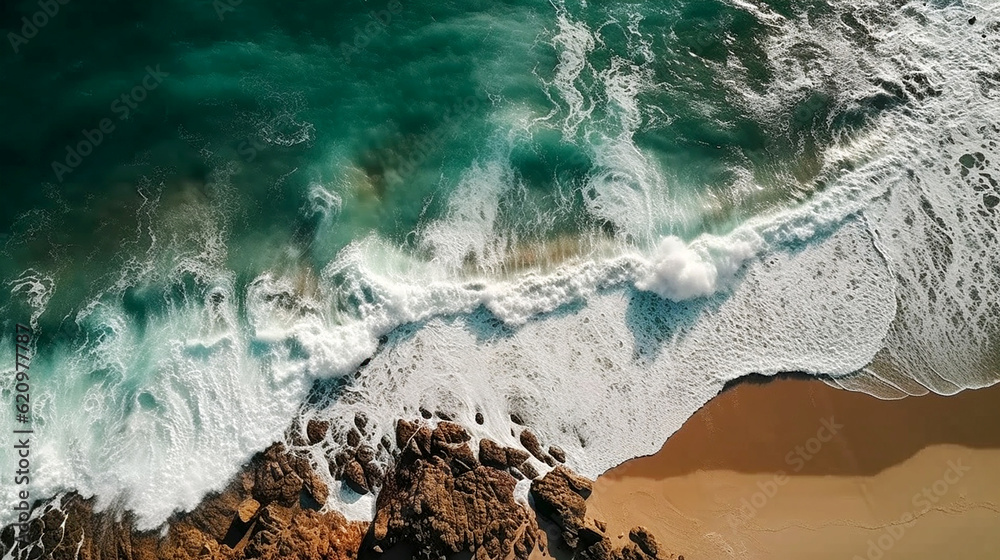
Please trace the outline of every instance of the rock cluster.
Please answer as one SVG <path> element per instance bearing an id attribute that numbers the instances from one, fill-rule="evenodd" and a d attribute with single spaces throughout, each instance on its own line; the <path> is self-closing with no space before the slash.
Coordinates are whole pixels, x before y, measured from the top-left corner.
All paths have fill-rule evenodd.
<path id="1" fill-rule="evenodd" d="M 359 494 L 374 492 L 381 487 L 384 477 L 384 468 L 379 464 L 387 461 L 391 442 L 383 440 L 374 447 L 362 442 L 368 434 L 368 418 L 359 412 L 354 419 L 354 425 L 343 438 L 334 436 L 334 441 L 339 445 L 339 449 L 329 460 L 329 472 L 335 479 L 343 481 L 347 487 Z M 324 440 L 329 427 L 328 422 L 312 420 L 307 424 L 308 443 L 314 445 Z"/>
<path id="2" fill-rule="evenodd" d="M 536 436 L 530 431 L 526 429 L 521 431 L 519 439 L 522 445 L 535 458 L 551 467 L 556 467 L 556 460 L 544 451 L 543 451 L 540 443 Z"/>
<path id="3" fill-rule="evenodd" d="M 28 528 L 26 542 L 14 542 L 14 527 L 7 527 L 0 534 L 0 556 L 13 549 L 12 557 L 102 560 L 185 560 L 197 558 L 207 560 L 235 560 L 247 558 L 277 559 L 281 558 L 338 560 L 354 558 L 367 524 L 348 522 L 337 512 L 322 513 L 314 509 L 326 501 L 328 489 L 304 458 L 288 453 L 282 444 L 275 444 L 253 458 L 222 492 L 208 496 L 193 511 L 173 516 L 164 535 L 154 532 L 144 533 L 134 530 L 134 519 L 128 512 L 94 511 L 94 502 L 71 492 L 39 506 L 43 512 Z"/>
<path id="4" fill-rule="evenodd" d="M 478 559 L 526 558 L 537 542 L 538 527 L 530 510 L 514 498 L 515 477 L 509 472 L 511 462 L 523 463 L 527 454 L 515 450 L 511 453 L 496 444 L 481 446 L 478 460 L 469 445 L 470 436 L 460 425 L 442 421 L 435 427 L 401 420 L 397 423 L 396 440 L 401 452 L 387 476 L 376 505 L 376 516 L 361 550 L 361 558 L 376 558 L 392 549 L 407 550 L 415 558 L 435 559 L 465 552 Z"/>
<path id="5" fill-rule="evenodd" d="M 138 560 L 343 559 L 410 558 L 435 559 L 463 554 L 470 558 L 526 560 L 536 546 L 543 547 L 536 513 L 559 526 L 561 545 L 583 560 L 644 560 L 676 558 L 666 554 L 646 528 L 632 528 L 627 546 L 614 547 L 603 522 L 586 518 L 586 502 L 593 484 L 564 466 L 565 454 L 553 445 L 546 454 L 535 435 L 524 428 L 519 438 L 527 451 L 483 439 L 474 454 L 469 432 L 454 422 L 397 421 L 394 443 L 385 437 L 373 447 L 362 443 L 368 427 L 367 417 L 357 415 L 354 428 L 343 437 L 328 465 L 329 471 L 359 493 L 378 490 L 374 523 L 347 522 L 338 512 L 321 512 L 330 492 L 307 459 L 277 443 L 255 456 L 222 492 L 207 496 L 193 511 L 173 515 L 164 531 L 137 532 L 132 514 L 113 508 L 95 513 L 94 501 L 70 492 L 37 505 L 34 517 L 22 534 L 24 542 L 16 541 L 13 526 L 0 530 L 0 556 L 30 559 Z M 330 442 L 330 424 L 312 419 L 304 425 L 293 424 L 287 436 L 294 446 L 314 446 Z M 514 497 L 515 485 L 526 477 L 531 479 L 530 493 L 536 512 Z M 532 464 L 535 459 L 554 468 L 540 480 Z M 386 473 L 379 464 L 390 464 Z"/>
<path id="6" fill-rule="evenodd" d="M 669 558 L 683 560 L 683 556 L 665 555 L 655 538 L 648 530 L 641 526 L 633 528 L 629 535 L 630 543 L 618 549 L 606 534 L 606 524 L 598 520 L 588 521 L 586 517 L 586 500 L 592 492 L 592 482 L 574 473 L 564 466 L 559 465 L 540 480 L 533 481 L 530 492 L 537 512 L 560 527 L 563 547 L 574 552 L 574 558 L 581 560 L 657 560 Z"/>

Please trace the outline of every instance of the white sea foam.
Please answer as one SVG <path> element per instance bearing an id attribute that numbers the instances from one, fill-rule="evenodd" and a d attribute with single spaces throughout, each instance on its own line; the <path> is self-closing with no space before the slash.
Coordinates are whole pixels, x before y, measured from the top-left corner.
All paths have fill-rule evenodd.
<path id="1" fill-rule="evenodd" d="M 28 327 L 37 328 L 37 320 L 45 311 L 48 303 L 56 288 L 54 279 L 35 270 L 30 269 L 25 271 L 17 278 L 9 282 L 10 292 L 14 297 L 21 296 L 32 310 Z"/>
<path id="2" fill-rule="evenodd" d="M 678 301 L 711 296 L 735 279 L 736 274 L 747 260 L 760 250 L 750 242 L 729 242 L 708 236 L 698 239 L 694 246 L 687 245 L 678 237 L 670 236 L 663 239 L 654 253 L 650 273 L 636 282 L 636 287 L 654 292 L 667 299 Z"/>
<path id="3" fill-rule="evenodd" d="M 506 254 L 507 248 L 511 241 L 496 228 L 500 206 L 500 197 L 512 187 L 511 173 L 508 167 L 496 160 L 474 167 L 466 172 L 449 201 L 449 212 L 445 219 L 432 223 L 421 235 L 422 244 L 434 255 L 433 259 L 444 267 L 458 270 L 471 254 L 477 265 L 480 269 L 498 272 Z"/>
<path id="4" fill-rule="evenodd" d="M 559 53 L 559 63 L 556 67 L 553 83 L 568 110 L 563 118 L 562 129 L 566 136 L 574 136 L 579 126 L 592 114 L 594 107 L 594 100 L 584 92 L 578 82 L 583 72 L 591 68 L 588 59 L 588 54 L 595 49 L 595 39 L 585 23 L 572 20 L 565 7 L 560 5 L 557 9 L 558 32 L 552 39 L 552 45 Z M 541 120 L 546 120 L 555 114 L 557 110 L 554 111 Z"/>
<path id="5" fill-rule="evenodd" d="M 749 105 L 771 115 L 782 110 L 773 100 L 791 99 L 808 89 L 835 92 L 834 103 L 843 110 L 858 110 L 876 96 L 905 104 L 905 109 L 884 112 L 861 137 L 839 139 L 846 148 L 826 153 L 826 174 L 838 176 L 840 184 L 853 183 L 879 249 L 893 271 L 899 307 L 878 359 L 862 375 L 842 383 L 889 398 L 931 391 L 948 394 L 997 382 L 995 357 L 1000 346 L 996 325 L 1000 310 L 997 298 L 1000 277 L 995 256 L 1000 248 L 1000 215 L 988 203 L 997 192 L 1000 92 L 995 79 L 1000 40 L 995 31 L 1000 12 L 996 3 L 967 3 L 942 6 L 911 3 L 898 11 L 862 6 L 839 7 L 826 19 L 784 22 L 769 44 L 769 52 L 782 76 L 773 83 L 779 95 L 744 92 Z M 862 52 L 840 32 L 847 12 L 870 37 Z M 845 163 L 863 166 L 851 173 L 840 172 Z"/>
<path id="6" fill-rule="evenodd" d="M 892 279 L 862 222 L 840 228 L 827 242 L 798 251 L 781 252 L 748 267 L 747 276 L 728 298 L 675 303 L 623 287 L 587 297 L 587 305 L 572 313 L 531 320 L 513 332 L 498 327 L 485 316 L 434 319 L 420 326 L 394 332 L 384 350 L 365 366 L 346 397 L 316 414 L 334 421 L 334 431 L 345 432 L 352 426 L 355 411 L 369 416 L 369 441 L 392 435 L 396 417 L 418 418 L 420 408 L 446 411 L 480 438 L 487 437 L 508 445 L 518 445 L 519 426 L 512 423 L 509 414 L 517 414 L 545 442 L 565 449 L 571 465 L 591 477 L 631 457 L 654 452 L 668 435 L 733 377 L 752 372 L 805 371 L 844 375 L 863 367 L 880 348 L 880 340 L 893 316 L 895 300 L 884 288 Z M 336 499 L 352 501 L 338 506 L 359 517 L 370 516 L 370 504 L 345 491 Z M 831 269 L 827 264 L 837 258 L 851 265 Z M 481 427 L 473 419 L 478 411 L 486 418 Z M 802 278 L 822 278 L 823 282 L 802 282 Z"/>

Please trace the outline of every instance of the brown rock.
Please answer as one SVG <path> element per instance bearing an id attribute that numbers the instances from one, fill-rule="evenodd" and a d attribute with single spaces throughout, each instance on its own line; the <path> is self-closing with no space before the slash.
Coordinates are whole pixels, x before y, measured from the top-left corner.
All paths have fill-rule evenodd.
<path id="1" fill-rule="evenodd" d="M 588 547 L 584 547 L 576 551 L 574 558 L 581 560 L 625 560 L 620 557 L 621 550 L 616 551 L 610 541 L 606 537 L 600 541 Z"/>
<path id="2" fill-rule="evenodd" d="M 363 467 L 358 461 L 352 460 L 345 466 L 343 474 L 344 480 L 348 487 L 357 493 L 362 495 L 366 494 L 370 491 Z"/>
<path id="3" fill-rule="evenodd" d="M 469 441 L 471 437 L 463 427 L 456 423 L 445 421 L 441 421 L 434 430 L 432 435 L 432 439 L 444 442 L 450 444 L 457 444 Z"/>
<path id="4" fill-rule="evenodd" d="M 534 479 L 539 478 L 540 474 L 536 468 L 535 468 L 530 462 L 526 461 L 517 467 L 524 475 L 527 479 Z"/>
<path id="5" fill-rule="evenodd" d="M 491 440 L 487 439 L 482 439 L 479 443 L 479 462 L 486 466 L 498 469 L 504 469 L 510 466 L 507 458 L 507 454 L 504 448 Z"/>
<path id="6" fill-rule="evenodd" d="M 304 488 L 317 504 L 321 506 L 325 504 L 329 495 L 329 490 L 327 486 L 320 477 L 310 470 L 307 475 L 307 477 L 304 481 Z"/>
<path id="7" fill-rule="evenodd" d="M 457 475 L 474 469 L 479 464 L 467 443 L 462 445 L 453 447 L 450 451 L 449 464 L 453 472 Z"/>
<path id="8" fill-rule="evenodd" d="M 335 455 L 333 463 L 335 465 L 342 468 L 351 460 L 354 458 L 354 454 L 347 450 L 341 450 Z"/>
<path id="9" fill-rule="evenodd" d="M 302 430 L 301 427 L 300 420 L 297 416 L 292 422 L 291 426 L 285 431 L 285 439 L 294 447 L 299 447 L 307 445 L 307 441 L 302 438 L 301 434 Z"/>
<path id="10" fill-rule="evenodd" d="M 372 447 L 368 446 L 362 446 L 358 448 L 356 455 L 357 460 L 362 464 L 369 463 L 375 459 L 376 453 Z"/>
<path id="11" fill-rule="evenodd" d="M 367 547 L 362 547 L 362 558 L 366 558 L 364 551 L 376 546 L 388 551 L 399 545 L 413 549 L 415 558 L 432 559 L 475 550 L 476 558 L 506 558 L 526 559 L 535 544 L 538 529 L 532 513 L 513 499 L 515 480 L 506 472 L 477 464 L 468 470 L 452 468 L 460 461 L 468 460 L 472 454 L 467 444 L 458 445 L 439 445 L 437 455 L 404 462 L 402 458 L 389 472 L 377 501 L 375 518 L 370 535 L 371 541 Z"/>
<path id="12" fill-rule="evenodd" d="M 307 435 L 309 444 L 314 445 L 320 443 L 325 439 L 329 426 L 329 422 L 312 419 L 307 424 Z"/>
<path id="13" fill-rule="evenodd" d="M 400 418 L 396 425 L 396 445 L 400 450 L 404 449 L 409 441 L 417 431 L 418 427 L 416 423 L 409 422 Z"/>
<path id="14" fill-rule="evenodd" d="M 303 480 L 296 471 L 304 472 L 310 469 L 307 462 L 300 458 L 286 454 L 283 444 L 274 444 L 265 451 L 259 468 L 254 468 L 253 487 L 253 497 L 263 504 L 276 502 L 289 507 L 297 502 L 303 485 Z"/>
<path id="15" fill-rule="evenodd" d="M 549 465 L 550 466 L 555 466 L 555 461 L 547 454 L 543 451 L 537 438 L 533 433 L 526 429 L 521 432 L 519 440 L 528 452 L 540 461 Z"/>
<path id="16" fill-rule="evenodd" d="M 533 482 L 530 490 L 538 513 L 555 522 L 562 530 L 562 538 L 566 546 L 571 550 L 579 546 L 579 532 L 583 528 L 586 511 L 585 499 L 591 494 L 592 483 L 560 465 L 540 479 Z"/>
<path id="17" fill-rule="evenodd" d="M 508 465 L 515 466 L 523 464 L 530 456 L 530 454 L 522 450 L 511 447 L 505 449 L 506 455 L 506 461 Z"/>
<path id="18" fill-rule="evenodd" d="M 356 447 L 360 445 L 362 437 L 360 433 L 357 428 L 351 428 L 347 434 L 347 443 L 349 447 Z"/>
<path id="19" fill-rule="evenodd" d="M 241 503 L 237 511 L 238 518 L 244 523 L 248 523 L 258 511 L 260 508 L 260 503 L 256 500 L 252 498 L 248 498 Z"/>
<path id="20" fill-rule="evenodd" d="M 362 434 L 365 434 L 368 423 L 368 416 L 363 412 L 359 412 L 355 414 L 354 421 L 355 425 Z"/>
<path id="21" fill-rule="evenodd" d="M 559 447 L 554 445 L 549 447 L 548 451 L 551 456 L 557 461 L 561 463 L 566 463 L 566 456 L 564 451 Z"/>
<path id="22" fill-rule="evenodd" d="M 15 544 L 11 526 L 0 531 L 0 552 L 20 558 L 108 560 L 234 560 L 249 558 L 305 560 L 309 559 L 344 560 L 355 558 L 366 524 L 348 522 L 336 512 L 323 514 L 301 509 L 297 500 L 289 507 L 279 504 L 297 478 L 308 485 L 317 480 L 307 460 L 284 451 L 284 446 L 277 444 L 254 457 L 221 493 L 209 495 L 191 512 L 174 514 L 164 532 L 139 533 L 134 528 L 134 515 L 129 512 L 94 512 L 94 499 L 86 500 L 72 492 L 58 499 L 40 503 L 37 507 L 46 509 L 32 521 L 26 534 L 30 542 Z M 262 505 L 258 496 L 272 497 L 274 501 Z"/>
<path id="23" fill-rule="evenodd" d="M 369 488 L 373 489 L 381 487 L 384 479 L 384 473 L 382 467 L 373 462 L 362 465 Z"/>
<path id="24" fill-rule="evenodd" d="M 414 435 L 413 439 L 422 455 L 427 455 L 428 457 L 431 453 L 431 447 L 432 433 L 431 429 L 426 426 L 420 426 Z"/>
<path id="25" fill-rule="evenodd" d="M 659 546 L 652 534 L 644 526 L 638 526 L 631 529 L 628 537 L 647 555 L 654 558 L 659 554 Z"/>
<path id="26" fill-rule="evenodd" d="M 260 513 L 260 527 L 248 541 L 240 558 L 259 558 L 265 560 L 280 560 L 345 559 L 355 557 L 358 546 L 363 535 L 363 527 L 359 524 L 347 524 L 343 517 L 333 511 L 323 514 L 314 511 L 284 508 L 273 504 Z"/>
<path id="27" fill-rule="evenodd" d="M 635 527 L 629 532 L 630 542 L 621 547 L 616 547 L 605 533 L 606 525 L 598 520 L 587 520 L 582 525 L 577 527 L 569 542 L 575 542 L 572 546 L 574 557 L 579 560 L 657 560 L 666 556 L 660 556 L 660 549 L 654 537 L 643 527 Z M 554 518 L 563 530 L 563 539 L 571 528 L 565 523 L 565 519 L 578 515 L 577 505 L 565 503 L 578 501 L 573 496 L 579 497 L 579 490 L 586 486 L 572 476 L 567 477 L 565 472 L 553 472 L 541 481 L 537 481 L 541 491 L 549 495 L 543 500 L 547 507 L 561 510 Z M 538 500 L 536 495 L 536 504 L 540 510 L 543 503 Z M 558 504 L 552 505 L 552 496 L 556 496 L 555 500 Z M 624 535 L 619 534 L 617 539 L 622 539 Z M 532 493 L 536 490 L 533 484 Z M 678 560 L 684 559 L 681 555 Z"/>
<path id="28" fill-rule="evenodd" d="M 415 439 L 411 439 L 402 451 L 400 455 L 400 460 L 405 461 L 410 461 L 425 455 Z"/>
<path id="29" fill-rule="evenodd" d="M 94 499 L 86 500 L 73 493 L 38 503 L 25 533 L 27 542 L 15 542 L 13 527 L 0 528 L 0 556 L 62 560 L 182 560 L 305 559 L 348 560 L 371 557 L 384 551 L 406 550 L 422 560 L 472 551 L 476 560 L 504 558 L 525 560 L 538 542 L 535 514 L 513 499 L 514 478 L 502 469 L 479 463 L 459 431 L 449 427 L 436 435 L 428 428 L 414 426 L 406 448 L 388 474 L 383 474 L 374 457 L 364 465 L 355 458 L 369 453 L 352 450 L 341 458 L 348 486 L 355 484 L 366 491 L 383 484 L 365 548 L 360 547 L 367 524 L 348 522 L 337 513 L 303 509 L 298 498 L 303 489 L 320 502 L 325 502 L 328 490 L 307 460 L 276 444 L 255 456 L 222 492 L 209 495 L 192 512 L 174 514 L 164 532 L 141 533 L 134 530 L 134 515 L 129 512 L 94 512 Z M 652 560 L 668 556 L 644 527 L 632 528 L 626 546 L 617 549 L 604 534 L 606 527 L 601 522 L 583 523 L 590 482 L 562 466 L 532 483 L 531 493 L 539 513 L 559 523 L 565 542 L 572 543 L 576 558 L 584 560 Z M 510 450 L 495 444 L 487 454 L 495 465 L 510 457 Z M 433 439 L 437 454 L 429 454 Z M 337 471 L 336 459 L 327 466 Z"/>

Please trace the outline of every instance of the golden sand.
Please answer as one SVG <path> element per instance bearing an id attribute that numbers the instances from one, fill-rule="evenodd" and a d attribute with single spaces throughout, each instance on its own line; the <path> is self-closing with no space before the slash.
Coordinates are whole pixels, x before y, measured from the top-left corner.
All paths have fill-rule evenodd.
<path id="1" fill-rule="evenodd" d="M 668 550 L 683 554 L 687 560 L 728 558 L 917 560 L 949 558 L 1000 559 L 1000 386 L 945 397 L 932 395 L 885 402 L 863 394 L 835 389 L 815 380 L 779 380 L 764 384 L 742 384 L 719 395 L 697 413 L 655 455 L 630 461 L 600 476 L 588 504 L 588 516 L 607 521 L 613 538 L 640 524 L 648 527 Z"/>

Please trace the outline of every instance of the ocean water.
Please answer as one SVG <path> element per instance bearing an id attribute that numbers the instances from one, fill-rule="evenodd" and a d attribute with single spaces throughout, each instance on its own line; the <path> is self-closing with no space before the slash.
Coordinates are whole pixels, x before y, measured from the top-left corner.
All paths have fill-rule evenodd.
<path id="1" fill-rule="evenodd" d="M 5 2 L 0 10 L 6 44 L 0 46 L 0 175 L 1 397 L 12 402 L 15 324 L 32 326 L 32 496 L 76 488 L 107 506 L 130 508 L 149 529 L 223 484 L 251 454 L 280 438 L 295 416 L 328 418 L 340 434 L 364 411 L 373 443 L 422 407 L 448 413 L 481 436 L 516 444 L 510 414 L 517 414 L 546 443 L 562 446 L 572 467 L 591 477 L 633 456 L 651 453 L 726 382 L 750 373 L 807 372 L 838 386 L 889 398 L 983 387 L 1000 381 L 1000 3 L 985 1 L 684 0 L 661 2 L 352 0 L 342 2 L 245 0 L 90 3 L 70 1 L 51 14 L 34 1 Z M 357 518 L 371 517 L 372 502 L 332 482 L 330 506 Z M 333 438 L 309 450 L 318 463 L 338 445 Z M 0 415 L 0 433 L 20 428 L 12 412 Z M 10 503 L 19 487 L 0 479 L 0 498 Z M 14 450 L 4 445 L 0 462 L 14 465 Z"/>

